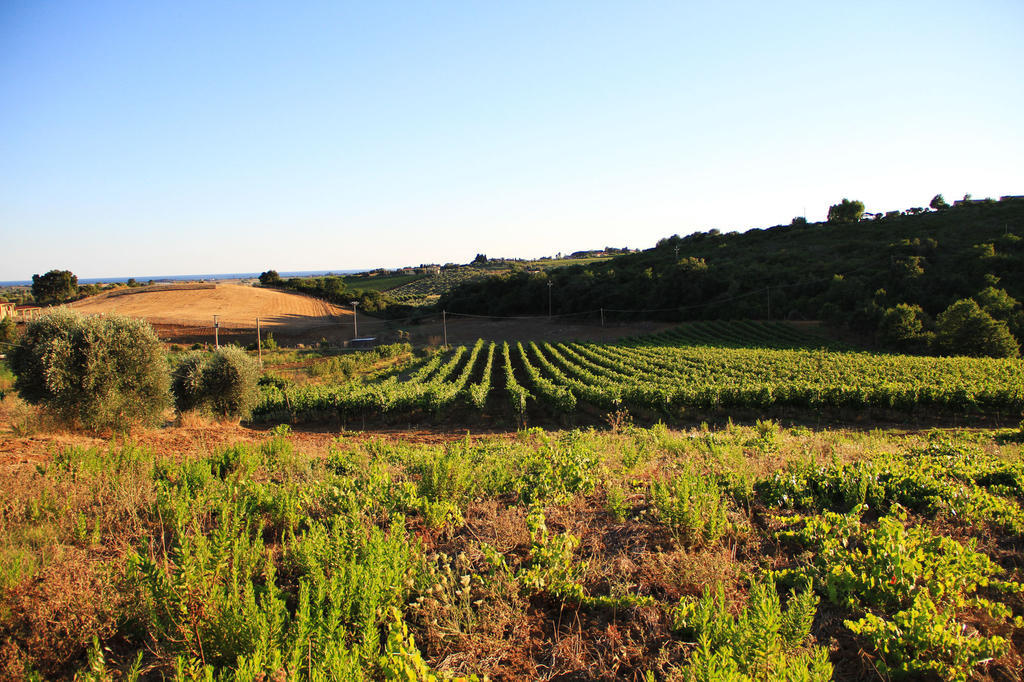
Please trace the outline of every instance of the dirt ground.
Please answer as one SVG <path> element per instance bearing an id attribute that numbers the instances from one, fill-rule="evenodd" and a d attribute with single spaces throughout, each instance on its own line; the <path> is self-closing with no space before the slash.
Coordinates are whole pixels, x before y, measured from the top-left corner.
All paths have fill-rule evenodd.
<path id="1" fill-rule="evenodd" d="M 149 290 L 143 287 L 134 292 L 118 295 L 101 294 L 72 303 L 71 307 L 83 313 L 116 313 L 145 319 L 156 325 L 171 327 L 200 328 L 212 329 L 214 315 L 218 315 L 222 330 L 255 328 L 257 316 L 262 326 L 270 330 L 305 331 L 313 327 L 338 325 L 347 322 L 350 328 L 352 311 L 302 294 L 235 284 L 218 284 L 212 288 L 175 290 Z"/>
<path id="2" fill-rule="evenodd" d="M 45 422 L 35 408 L 30 408 L 12 395 L 0 401 L 0 468 L 19 467 L 45 463 L 56 454 L 69 447 L 107 447 L 113 439 L 130 441 L 164 455 L 185 457 L 208 455 L 222 448 L 241 442 L 251 443 L 267 439 L 268 428 L 250 428 L 236 423 L 189 416 L 183 421 L 170 421 L 162 428 L 137 428 L 126 434 L 100 433 L 92 434 Z M 377 427 L 370 431 L 352 431 L 330 426 L 297 426 L 290 437 L 299 450 L 311 454 L 323 454 L 339 438 L 359 441 L 380 439 L 427 444 L 446 443 L 466 437 L 466 428 L 427 427 L 419 428 L 403 425 L 392 427 Z M 503 426 L 501 431 L 490 432 L 512 437 L 515 432 L 506 432 Z"/>

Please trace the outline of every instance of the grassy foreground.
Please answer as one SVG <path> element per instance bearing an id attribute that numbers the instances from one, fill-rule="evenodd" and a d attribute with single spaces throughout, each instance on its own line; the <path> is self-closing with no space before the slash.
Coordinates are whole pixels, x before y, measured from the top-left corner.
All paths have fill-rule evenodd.
<path id="1" fill-rule="evenodd" d="M 486 675 L 494 679 L 809 680 L 934 676 L 943 679 L 1020 679 L 1024 647 L 1021 534 L 1024 530 L 1024 472 L 1019 431 L 906 433 L 788 430 L 773 422 L 678 431 L 617 422 L 610 431 L 524 432 L 434 444 L 341 435 L 323 453 L 305 454 L 283 426 L 260 440 L 185 457 L 124 442 L 57 453 L 47 462 L 0 469 L 0 675 L 7 678 L 154 679 L 443 679 Z"/>

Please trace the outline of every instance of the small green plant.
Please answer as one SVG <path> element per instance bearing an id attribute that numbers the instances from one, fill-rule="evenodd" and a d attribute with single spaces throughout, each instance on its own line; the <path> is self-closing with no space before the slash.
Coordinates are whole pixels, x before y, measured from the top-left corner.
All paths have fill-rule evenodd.
<path id="1" fill-rule="evenodd" d="M 779 428 L 778 423 L 769 419 L 767 420 L 757 420 L 754 429 L 756 434 L 756 438 L 753 443 L 757 447 L 765 452 L 773 452 L 777 450 L 779 446 L 778 442 Z"/>
<path id="2" fill-rule="evenodd" d="M 737 614 L 733 615 L 725 598 L 723 585 L 719 582 L 714 590 L 707 586 L 701 598 L 683 597 L 671 612 L 673 628 L 696 642 L 696 646 L 685 668 L 680 671 L 685 679 L 714 681 L 727 679 L 734 681 L 774 680 L 799 682 L 824 681 L 831 680 L 833 671 L 826 648 L 810 646 L 810 631 L 819 600 L 809 586 L 803 591 L 793 591 L 784 610 L 773 582 L 753 580 L 751 585 L 746 606 Z"/>
<path id="3" fill-rule="evenodd" d="M 683 471 L 668 479 L 650 481 L 650 496 L 655 517 L 670 528 L 673 534 L 682 545 L 689 547 L 705 546 L 717 543 L 729 530 L 728 504 L 715 478 L 691 471 Z"/>
<path id="4" fill-rule="evenodd" d="M 598 455 L 582 440 L 580 432 L 574 431 L 554 442 L 545 442 L 539 447 L 527 453 L 527 458 L 516 486 L 521 500 L 526 503 L 563 501 L 579 493 L 591 493 L 597 484 Z"/>
<path id="5" fill-rule="evenodd" d="M 607 508 L 613 519 L 619 523 L 623 522 L 627 518 L 630 507 L 625 493 L 621 485 L 614 483 L 608 483 L 606 486 L 606 500 Z"/>
<path id="6" fill-rule="evenodd" d="M 391 619 L 388 626 L 388 634 L 383 653 L 379 660 L 379 665 L 383 679 L 405 682 L 479 682 L 480 678 L 476 675 L 458 677 L 442 672 L 434 671 L 429 667 L 416 647 L 414 639 L 409 632 L 400 611 L 392 606 L 390 614 Z"/>

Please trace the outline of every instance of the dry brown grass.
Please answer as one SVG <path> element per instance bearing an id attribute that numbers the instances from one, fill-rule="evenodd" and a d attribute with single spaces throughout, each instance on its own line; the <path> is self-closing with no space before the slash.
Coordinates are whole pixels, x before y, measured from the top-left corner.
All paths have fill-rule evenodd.
<path id="1" fill-rule="evenodd" d="M 145 319 L 155 324 L 212 327 L 213 315 L 218 315 L 222 327 L 254 328 L 257 316 L 268 331 L 276 331 L 280 328 L 299 330 L 311 326 L 351 321 L 351 310 L 297 293 L 248 286 L 223 284 L 212 289 L 140 291 L 131 295 L 111 296 L 101 294 L 72 303 L 71 307 L 85 314 L 114 313 Z"/>
<path id="2" fill-rule="evenodd" d="M 24 679 L 28 666 L 48 677 L 62 676 L 73 662 L 80 660 L 94 637 L 107 639 L 116 631 L 118 614 L 125 612 L 127 592 L 117 583 L 104 558 L 90 549 L 58 545 L 53 548 L 53 561 L 35 574 L 32 580 L 24 582 L 8 592 L 5 601 L 6 611 L 0 629 L 0 677 L 13 680 Z"/>

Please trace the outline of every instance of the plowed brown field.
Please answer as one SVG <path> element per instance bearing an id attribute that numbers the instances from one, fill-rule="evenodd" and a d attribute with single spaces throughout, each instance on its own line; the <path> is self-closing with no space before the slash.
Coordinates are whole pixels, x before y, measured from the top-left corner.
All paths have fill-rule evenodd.
<path id="1" fill-rule="evenodd" d="M 156 325 L 169 325 L 185 327 L 212 327 L 213 316 L 218 315 L 221 328 L 255 329 L 257 316 L 263 326 L 270 329 L 285 328 L 293 332 L 351 320 L 351 311 L 341 307 L 300 294 L 240 285 L 220 284 L 212 288 L 180 290 L 148 290 L 141 288 L 135 293 L 112 296 L 102 294 L 74 302 L 71 307 L 85 314 L 114 313 L 145 319 Z"/>

